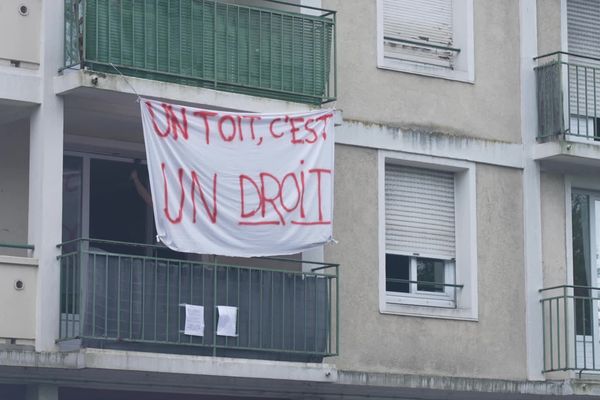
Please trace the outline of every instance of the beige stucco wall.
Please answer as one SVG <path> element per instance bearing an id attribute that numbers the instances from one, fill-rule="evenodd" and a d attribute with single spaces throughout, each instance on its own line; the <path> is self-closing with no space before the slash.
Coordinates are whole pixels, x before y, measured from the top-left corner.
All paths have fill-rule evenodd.
<path id="1" fill-rule="evenodd" d="M 337 10 L 338 80 L 338 108 L 343 110 L 345 119 L 349 119 L 408 127 L 415 126 L 435 131 L 501 141 L 520 142 L 519 25 L 519 6 L 517 0 L 474 0 L 475 84 L 464 83 L 400 72 L 377 69 L 377 21 L 375 0 L 323 0 L 323 7 Z"/>
<path id="2" fill-rule="evenodd" d="M 565 238 L 566 234 L 565 187 L 564 176 L 560 174 L 546 172 L 542 172 L 540 177 L 541 201 L 542 237 L 542 249 L 544 280 L 544 287 L 550 287 L 565 284 L 567 283 Z"/>
<path id="3" fill-rule="evenodd" d="M 537 23 L 538 45 L 538 55 L 546 54 L 557 51 L 561 49 L 561 0 L 537 0 Z"/>
<path id="4" fill-rule="evenodd" d="M 22 121 L 0 126 L 0 242 L 23 244 L 27 243 L 28 199 L 29 165 L 29 130 L 27 121 Z M 22 254 L 22 252 L 17 252 L 4 249 L 0 249 L 0 254 Z"/>
<path id="5" fill-rule="evenodd" d="M 470 322 L 380 314 L 378 304 L 378 257 L 377 150 L 338 145 L 336 151 L 334 236 L 340 243 L 326 247 L 326 260 L 340 263 L 341 332 L 340 357 L 335 360 L 338 368 L 345 370 L 516 379 L 524 379 L 526 375 L 525 324 L 523 248 L 522 178 L 519 170 L 482 165 L 476 166 L 477 188 L 478 277 L 479 322 Z"/>

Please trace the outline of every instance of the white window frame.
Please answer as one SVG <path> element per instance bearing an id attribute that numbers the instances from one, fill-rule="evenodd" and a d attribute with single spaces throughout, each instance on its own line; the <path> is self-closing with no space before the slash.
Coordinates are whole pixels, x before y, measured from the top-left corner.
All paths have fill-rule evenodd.
<path id="1" fill-rule="evenodd" d="M 379 273 L 379 309 L 381 313 L 450 319 L 478 321 L 477 266 L 476 192 L 476 167 L 472 162 L 383 150 L 378 151 L 378 171 Z M 417 293 L 390 293 L 386 291 L 385 188 L 385 163 L 405 165 L 420 168 L 426 168 L 454 173 L 455 181 L 456 252 L 453 271 L 455 275 L 445 277 L 447 283 L 450 277 L 464 287 L 455 289 L 456 303 L 448 303 L 447 292 L 441 295 L 445 298 L 436 301 L 431 292 Z"/>
<path id="2" fill-rule="evenodd" d="M 377 68 L 404 72 L 470 83 L 474 83 L 475 78 L 474 67 L 474 45 L 473 22 L 473 0 L 454 0 L 453 21 L 454 47 L 461 49 L 454 59 L 454 68 L 452 69 L 445 67 L 404 60 L 392 60 L 384 57 L 383 11 L 383 0 L 377 0 Z"/>

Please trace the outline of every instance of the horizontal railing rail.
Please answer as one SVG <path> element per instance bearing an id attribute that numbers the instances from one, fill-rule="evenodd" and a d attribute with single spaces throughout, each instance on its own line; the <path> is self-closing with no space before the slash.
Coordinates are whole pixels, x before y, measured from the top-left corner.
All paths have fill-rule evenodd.
<path id="1" fill-rule="evenodd" d="M 600 371 L 600 336 L 599 332 L 600 316 L 600 288 L 596 287 L 577 285 L 559 285 L 540 290 L 542 311 L 544 356 L 544 367 L 543 372 L 564 371 Z"/>
<path id="2" fill-rule="evenodd" d="M 537 91 L 538 119 L 539 130 L 538 137 L 543 138 L 559 135 L 566 135 L 594 140 L 600 140 L 600 59 L 567 52 L 558 51 L 534 58 L 538 65 L 535 68 Z"/>
<path id="3" fill-rule="evenodd" d="M 177 352 L 250 358 L 254 357 L 309 361 L 318 361 L 324 357 L 337 355 L 339 348 L 339 332 L 338 265 L 279 258 L 253 258 L 244 260 L 247 265 L 219 264 L 214 256 L 187 255 L 173 252 L 162 246 L 137 244 L 107 240 L 79 239 L 60 244 L 61 292 L 60 341 L 78 339 L 92 347 L 99 341 L 103 347 L 108 343 L 144 345 L 148 351 Z M 185 335 L 185 306 L 189 305 L 204 306 L 205 329 L 202 336 Z M 217 335 L 218 317 L 217 306 L 237 307 L 236 337 Z M 173 350 L 174 347 L 183 348 L 189 350 Z"/>
<path id="4" fill-rule="evenodd" d="M 337 91 L 336 76 L 336 15 L 334 11 L 273 0 L 261 0 L 265 7 L 231 4 L 222 0 L 142 0 L 135 2 L 124 0 L 65 0 L 65 68 L 80 67 L 107 73 L 119 72 L 131 76 L 306 103 L 319 104 L 335 100 Z M 304 9 L 307 13 L 295 12 Z"/>
<path id="5" fill-rule="evenodd" d="M 23 255 L 28 257 L 32 255 L 33 250 L 35 249 L 34 245 L 29 244 L 15 243 L 4 243 L 0 242 L 0 255 L 10 255 L 21 256 Z"/>

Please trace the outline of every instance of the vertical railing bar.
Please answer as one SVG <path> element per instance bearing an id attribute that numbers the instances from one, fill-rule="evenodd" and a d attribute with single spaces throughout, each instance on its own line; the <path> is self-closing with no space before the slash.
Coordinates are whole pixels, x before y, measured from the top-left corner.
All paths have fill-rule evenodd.
<path id="1" fill-rule="evenodd" d="M 69 337 L 68 331 L 71 330 L 71 334 L 70 337 L 74 337 L 75 333 L 74 326 L 75 322 L 74 303 L 74 297 L 73 276 L 72 278 L 74 268 L 72 260 L 74 256 L 68 256 L 67 261 L 67 283 L 66 300 L 67 328 L 66 332 L 68 337 Z M 69 305 L 69 287 L 71 290 L 71 301 Z M 71 323 L 68 322 L 71 321 Z"/>
<path id="2" fill-rule="evenodd" d="M 304 293 L 303 301 L 304 311 L 303 315 L 304 321 L 304 327 L 303 325 L 304 333 L 304 343 L 303 350 L 306 351 L 307 349 L 307 290 L 308 280 L 303 274 L 303 279 L 304 283 L 303 287 Z"/>
<path id="3" fill-rule="evenodd" d="M 194 304 L 193 297 L 194 276 L 194 270 L 195 264 L 190 262 L 189 266 L 190 270 L 190 295 L 189 300 L 190 298 L 190 304 Z M 189 339 L 188 341 L 191 345 L 193 342 L 193 335 L 189 335 Z M 191 4 L 193 5 L 193 0 L 192 0 Z"/>
<path id="4" fill-rule="evenodd" d="M 259 348 L 263 349 L 262 348 L 263 326 L 262 322 L 263 318 L 262 319 L 263 309 L 263 272 L 261 269 L 259 272 L 259 287 L 260 291 L 259 304 Z"/>
<path id="5" fill-rule="evenodd" d="M 582 370 L 587 368 L 587 341 L 586 336 L 587 338 L 586 319 L 586 310 L 587 306 L 586 301 L 588 299 L 582 298 L 583 304 L 583 339 L 583 366 Z"/>
<path id="6" fill-rule="evenodd" d="M 556 298 L 556 309 L 557 331 L 557 355 L 558 353 L 557 360 L 558 367 L 560 370 L 561 364 L 561 353 L 560 326 L 560 315 L 559 298 Z"/>
<path id="7" fill-rule="evenodd" d="M 236 314 L 236 325 L 238 328 L 238 334 L 236 338 L 236 341 L 238 348 L 240 344 L 239 340 L 241 332 L 240 331 L 240 322 L 239 324 L 241 307 L 240 296 L 240 270 L 239 268 L 235 271 L 237 271 L 237 301 L 236 305 L 238 309 L 238 310 Z"/>
<path id="8" fill-rule="evenodd" d="M 271 271 L 271 277 L 270 282 L 271 286 L 270 295 L 271 315 L 270 322 L 270 328 L 271 332 L 270 337 L 270 349 L 273 349 L 274 345 L 274 291 L 274 276 L 275 272 Z"/>
<path id="9" fill-rule="evenodd" d="M 579 100 L 579 85 L 580 87 L 579 80 L 579 66 L 575 64 L 576 82 L 576 96 L 577 125 L 577 135 L 580 135 L 580 119 Z"/>
<path id="10" fill-rule="evenodd" d="M 121 263 L 122 257 L 118 255 L 117 260 L 117 311 L 117 339 L 121 338 L 120 324 L 121 320 Z"/>
<path id="11" fill-rule="evenodd" d="M 165 341 L 168 342 L 169 340 L 170 310 L 170 279 L 171 265 L 169 260 L 167 260 L 166 263 L 166 276 L 167 274 L 166 283 L 166 325 L 165 323 L 166 329 L 166 336 Z"/>
<path id="12" fill-rule="evenodd" d="M 563 288 L 563 310 L 565 321 L 563 325 L 564 325 L 565 329 L 564 335 L 565 339 L 565 367 L 568 368 L 569 366 L 569 341 L 568 332 L 569 332 L 568 328 L 569 324 L 568 325 L 569 319 L 568 320 L 567 301 L 567 288 L 565 285 Z"/>
<path id="13" fill-rule="evenodd" d="M 590 319 L 592 327 L 590 332 L 591 336 L 592 348 L 592 369 L 596 368 L 595 367 L 595 341 L 596 339 L 594 333 L 594 328 L 593 323 L 594 319 L 592 317 L 593 309 L 594 305 L 593 294 L 593 290 L 592 288 L 588 294 L 592 297 L 589 299 L 590 307 Z M 587 96 L 587 91 L 586 93 L 586 98 Z"/>
<path id="14" fill-rule="evenodd" d="M 67 310 L 65 298 L 63 293 L 66 293 L 67 288 L 65 286 L 66 281 L 65 277 L 64 264 L 64 249 L 61 248 L 61 254 L 59 260 L 59 273 L 60 281 L 59 304 L 59 338 L 62 339 L 68 336 L 64 325 L 64 318 L 63 314 L 67 315 L 66 310 Z"/>
<path id="15" fill-rule="evenodd" d="M 225 305 L 228 306 L 230 305 L 229 300 L 229 276 L 230 268 L 228 267 L 224 267 L 225 269 Z M 225 346 L 228 347 L 228 343 L 229 337 L 225 335 Z"/>
<path id="16" fill-rule="evenodd" d="M 586 132 L 586 136 L 589 136 L 589 132 L 588 113 L 589 112 L 588 105 L 588 92 L 587 77 L 588 67 L 584 67 L 584 88 L 585 94 L 584 92 L 585 98 L 585 120 Z"/>
<path id="17" fill-rule="evenodd" d="M 336 355 L 339 355 L 339 338 L 340 334 L 339 329 L 340 310 L 339 309 L 340 305 L 339 298 L 339 265 L 335 265 L 336 296 Z M 335 13 L 334 16 L 335 18 Z"/>
<path id="18" fill-rule="evenodd" d="M 218 302 L 218 292 L 217 294 L 218 286 L 218 267 L 216 263 L 216 256 L 213 261 L 213 309 L 213 357 L 217 356 L 216 355 L 217 343 L 217 314 L 218 310 L 217 306 Z"/>
<path id="19" fill-rule="evenodd" d="M 543 334 L 542 338 L 543 346 L 543 358 L 544 372 L 547 371 L 547 366 L 546 345 L 546 325 L 545 308 L 544 306 L 546 302 L 543 298 L 541 301 L 542 311 L 542 320 Z"/>
<path id="20" fill-rule="evenodd" d="M 577 314 L 576 309 L 577 311 L 576 305 L 578 300 L 575 295 L 575 289 L 573 289 L 574 311 L 575 309 L 574 318 L 574 347 L 575 363 L 574 368 L 578 368 L 578 362 L 577 341 Z"/>
<path id="21" fill-rule="evenodd" d="M 96 260 L 98 255 L 94 254 L 93 259 L 94 261 L 92 269 L 92 337 L 96 337 Z"/>
<path id="22" fill-rule="evenodd" d="M 252 323 L 252 274 L 253 270 L 249 268 L 248 272 L 249 276 L 249 282 L 248 299 L 249 309 L 248 314 L 249 312 L 248 325 L 248 334 L 247 345 L 249 348 L 251 343 Z"/>
<path id="23" fill-rule="evenodd" d="M 571 120 L 570 115 L 571 111 L 571 69 L 569 64 L 564 64 L 562 62 L 560 63 L 561 67 L 561 80 L 562 78 L 562 65 L 566 65 L 567 75 L 567 114 L 564 119 L 566 121 L 563 123 L 568 124 L 568 130 L 570 134 L 571 132 Z M 564 111 L 564 105 L 563 107 L 563 113 Z"/>
<path id="24" fill-rule="evenodd" d="M 332 295 L 331 297 L 332 291 L 332 281 L 331 277 L 327 277 L 327 282 L 328 286 L 327 287 L 327 328 L 326 332 L 328 339 L 327 354 L 331 354 L 332 350 L 332 346 L 331 321 L 332 316 L 331 309 Z"/>
<path id="25" fill-rule="evenodd" d="M 154 267 L 154 322 L 154 341 L 158 340 L 157 339 L 157 329 L 158 321 L 157 317 L 158 311 L 158 264 L 157 253 L 158 252 L 154 251 L 155 260 Z"/>
<path id="26" fill-rule="evenodd" d="M 133 317 L 134 313 L 133 300 L 133 276 L 134 260 L 132 256 L 131 258 L 130 272 L 130 276 L 129 301 L 129 338 L 133 340 Z"/>
<path id="27" fill-rule="evenodd" d="M 296 285 L 297 275 L 293 274 L 293 297 L 292 302 L 293 300 L 292 307 L 292 350 L 296 351 L 296 306 L 297 308 L 296 299 Z"/>
<path id="28" fill-rule="evenodd" d="M 145 278 L 146 262 L 146 258 L 142 258 L 142 276 L 141 283 L 142 281 L 141 288 L 141 339 L 145 341 L 145 289 L 146 283 Z"/>
<path id="29" fill-rule="evenodd" d="M 205 294 L 206 290 L 205 283 L 205 265 L 203 262 L 202 265 L 202 306 L 205 307 L 206 310 L 207 308 L 205 300 Z M 205 340 L 205 338 L 203 334 L 201 342 L 204 346 Z"/>
<path id="30" fill-rule="evenodd" d="M 285 317 L 287 314 L 285 308 L 285 273 L 281 272 L 282 278 L 282 303 L 281 301 L 282 307 L 282 329 L 281 342 L 281 346 L 282 350 L 285 350 Z"/>
<path id="31" fill-rule="evenodd" d="M 550 345 L 551 353 L 550 351 L 551 370 L 554 370 L 554 354 L 553 337 L 554 333 L 553 332 L 553 325 L 552 304 L 552 299 L 550 299 L 549 304 L 549 323 L 550 333 L 549 337 L 550 341 Z"/>
<path id="32" fill-rule="evenodd" d="M 109 257 L 108 253 L 105 257 L 105 282 L 104 286 L 105 312 L 105 316 L 104 323 L 105 321 L 104 333 L 104 337 L 108 337 L 108 279 L 109 273 L 108 275 L 109 263 Z"/>
<path id="33" fill-rule="evenodd" d="M 181 290 L 182 286 L 181 281 L 181 261 L 178 261 L 178 287 L 177 316 L 177 342 L 180 343 L 181 341 L 181 330 L 179 329 L 181 322 L 181 308 L 183 308 L 179 306 L 181 303 Z"/>
<path id="34" fill-rule="evenodd" d="M 594 129 L 595 131 L 593 132 L 594 136 L 598 137 L 600 134 L 600 128 L 598 128 L 598 103 L 596 97 L 596 68 L 592 68 L 592 79 L 594 79 Z"/>
<path id="35" fill-rule="evenodd" d="M 317 341 L 318 335 L 318 284 L 319 278 L 318 276 L 314 276 L 314 301 L 315 315 L 314 334 L 313 338 L 314 342 L 314 347 L 315 353 L 318 352 L 317 345 L 318 339 Z"/>

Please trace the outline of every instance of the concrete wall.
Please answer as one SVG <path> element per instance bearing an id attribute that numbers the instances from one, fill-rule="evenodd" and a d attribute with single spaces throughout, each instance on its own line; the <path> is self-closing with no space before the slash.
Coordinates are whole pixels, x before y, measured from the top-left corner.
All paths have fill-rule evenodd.
<path id="1" fill-rule="evenodd" d="M 379 314 L 378 306 L 378 273 L 377 150 L 338 145 L 336 149 L 335 206 L 334 236 L 340 243 L 326 247 L 326 259 L 340 263 L 341 333 L 341 355 L 336 361 L 338 369 L 360 371 L 462 376 L 509 379 L 522 379 L 526 377 L 525 323 L 523 247 L 522 179 L 520 170 L 477 164 L 478 274 L 479 322 L 473 322 Z"/>
<path id="2" fill-rule="evenodd" d="M 36 306 L 37 270 L 37 260 L 28 258 L 4 256 L 0 256 L 0 322 L 0 338 L 23 339 L 35 339 Z M 18 280 L 22 283 L 21 289 L 16 289 L 15 285 Z"/>
<path id="3" fill-rule="evenodd" d="M 538 51 L 539 55 L 547 54 L 556 51 L 561 50 L 561 0 L 537 0 L 537 23 L 538 45 Z"/>
<path id="4" fill-rule="evenodd" d="M 377 69 L 377 31 L 376 0 L 323 0 L 323 6 L 338 11 L 337 41 L 338 47 L 338 108 L 343 110 L 345 119 L 375 122 L 405 127 L 417 126 L 431 130 L 459 135 L 519 143 L 521 139 L 520 131 L 519 34 L 519 9 L 517 0 L 474 0 L 475 84 L 421 76 L 407 73 Z"/>
<path id="5" fill-rule="evenodd" d="M 29 159 L 29 139 L 28 122 L 20 121 L 0 126 L 0 200 L 0 242 L 23 244 L 27 243 L 28 201 Z M 0 254 L 22 254 L 22 251 L 18 252 L 0 248 Z"/>
<path id="6" fill-rule="evenodd" d="M 565 189 L 564 176 L 556 173 L 542 172 L 540 181 L 541 191 L 542 235 L 542 255 L 544 275 L 544 287 L 550 287 L 569 283 L 567 282 L 567 274 L 566 241 L 566 220 Z"/>

